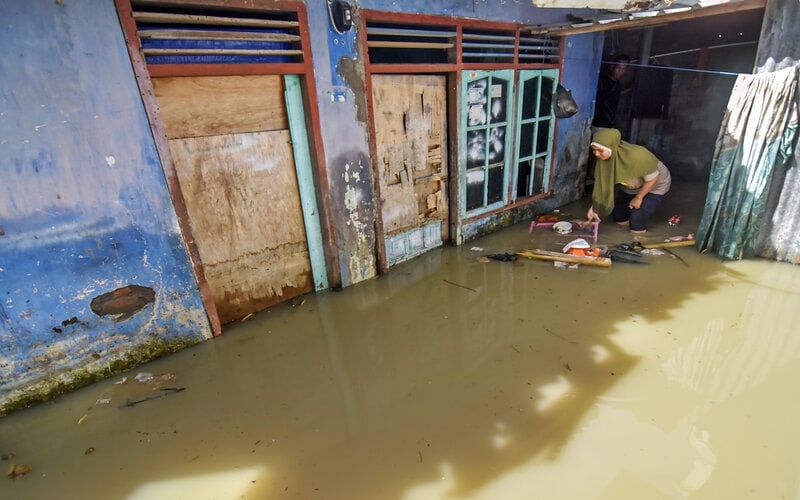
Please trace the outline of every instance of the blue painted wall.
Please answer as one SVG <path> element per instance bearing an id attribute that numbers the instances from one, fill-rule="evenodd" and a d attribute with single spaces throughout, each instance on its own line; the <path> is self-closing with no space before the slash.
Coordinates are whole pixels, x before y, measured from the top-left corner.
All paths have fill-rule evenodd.
<path id="1" fill-rule="evenodd" d="M 3 178 L 0 189 L 0 414 L 18 400 L 33 399 L 93 374 L 105 374 L 121 360 L 138 361 L 210 337 L 210 330 L 179 230 L 112 0 L 87 0 L 58 4 L 51 0 L 5 0 L 0 3 L 0 157 Z M 153 289 L 156 298 L 128 318 L 96 315 L 89 306 L 92 298 L 128 285 L 138 285 Z"/>
<path id="2" fill-rule="evenodd" d="M 339 271 L 341 278 L 341 286 L 345 287 L 375 276 L 377 272 L 375 229 L 376 209 L 372 195 L 373 176 L 369 153 L 369 126 L 367 118 L 363 58 L 358 54 L 355 41 L 359 31 L 355 28 L 343 34 L 336 33 L 331 23 L 326 1 L 308 1 L 307 6 L 314 61 L 315 84 L 317 89 L 322 136 L 329 189 L 330 203 L 327 207 L 332 218 L 336 249 L 339 254 Z"/>
<path id="3" fill-rule="evenodd" d="M 573 201 L 581 197 L 588 159 L 591 134 L 591 124 L 594 112 L 596 90 L 602 57 L 604 36 L 602 32 L 570 36 L 565 39 L 565 48 L 561 80 L 563 86 L 571 90 L 574 98 L 579 107 L 578 113 L 569 118 L 559 119 L 555 145 L 556 150 L 555 163 L 556 173 L 553 196 L 541 204 L 541 209 L 546 211 Z"/>

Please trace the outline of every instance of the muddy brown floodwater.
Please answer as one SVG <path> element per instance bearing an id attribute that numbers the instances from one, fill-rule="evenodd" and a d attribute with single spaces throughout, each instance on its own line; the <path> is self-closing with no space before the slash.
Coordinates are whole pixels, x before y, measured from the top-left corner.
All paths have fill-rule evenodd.
<path id="1" fill-rule="evenodd" d="M 391 269 L 388 275 L 340 291 L 311 294 L 301 303 L 280 305 L 227 328 L 225 335 L 39 406 L 0 419 L 0 445 L 5 471 L 16 464 L 31 467 L 25 475 L 0 480 L 0 498 L 9 499 L 532 499 L 758 499 L 797 498 L 800 493 L 800 399 L 796 381 L 800 379 L 800 267 L 758 259 L 728 263 L 688 247 L 672 248 L 686 263 L 667 255 L 647 257 L 647 263 L 561 269 L 545 261 L 482 262 L 481 256 L 533 248 L 558 249 L 572 238 L 541 228 L 529 234 L 527 222 L 461 246 L 435 250 Z M 648 241 L 691 232 L 699 219 L 696 197 L 674 195 L 656 217 Z M 611 245 L 631 241 L 630 234 L 604 222 L 599 243 Z M 677 212 L 684 216 L 681 226 L 667 226 L 666 220 Z M 585 206 L 564 207 L 580 217 Z"/>

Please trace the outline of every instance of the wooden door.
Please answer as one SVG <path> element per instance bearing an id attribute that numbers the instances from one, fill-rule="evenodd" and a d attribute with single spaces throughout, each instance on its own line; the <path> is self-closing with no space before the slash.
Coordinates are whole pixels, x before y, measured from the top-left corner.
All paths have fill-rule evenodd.
<path id="1" fill-rule="evenodd" d="M 227 323 L 314 289 L 308 248 L 284 97 L 282 76 L 260 76 L 188 77 L 153 78 L 153 84 L 172 155 L 207 280 L 210 286 L 221 322 Z"/>
<path id="2" fill-rule="evenodd" d="M 390 265 L 447 242 L 449 228 L 447 144 L 447 96 L 446 77 L 442 75 L 373 75 L 372 79 L 375 135 L 377 148 L 377 166 L 381 196 L 381 209 L 388 260 Z"/>

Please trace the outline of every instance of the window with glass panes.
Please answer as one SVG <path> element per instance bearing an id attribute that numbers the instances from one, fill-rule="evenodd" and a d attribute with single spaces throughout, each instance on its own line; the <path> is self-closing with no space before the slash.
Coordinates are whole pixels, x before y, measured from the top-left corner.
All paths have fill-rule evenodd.
<path id="1" fill-rule="evenodd" d="M 469 71 L 464 81 L 462 101 L 465 107 L 462 123 L 465 134 L 464 146 L 465 150 L 466 213 L 477 213 L 504 205 L 507 200 L 507 186 L 509 175 L 508 166 L 511 138 L 508 121 L 514 117 L 511 112 L 513 80 L 513 70 L 489 71 Z"/>
<path id="2" fill-rule="evenodd" d="M 558 69 L 541 70 L 521 70 L 514 86 L 514 70 L 478 71 L 464 71 L 462 81 L 461 160 L 466 167 L 463 179 L 465 216 L 473 216 L 499 208 L 509 203 L 509 196 L 514 200 L 535 196 L 549 191 L 553 136 L 555 120 L 552 109 L 552 101 L 558 77 Z"/>
<path id="3" fill-rule="evenodd" d="M 558 70 L 550 70 L 523 70 L 519 73 L 518 83 L 516 118 L 516 137 L 515 162 L 513 189 L 513 199 L 529 197 L 550 191 L 551 147 L 555 123 L 555 118 L 553 114 L 552 101 L 557 86 Z"/>

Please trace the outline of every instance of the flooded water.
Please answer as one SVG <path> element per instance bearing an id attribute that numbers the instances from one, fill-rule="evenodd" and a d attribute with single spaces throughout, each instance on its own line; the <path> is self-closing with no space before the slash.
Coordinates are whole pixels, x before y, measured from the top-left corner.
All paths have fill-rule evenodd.
<path id="1" fill-rule="evenodd" d="M 389 275 L 340 291 L 309 295 L 304 302 L 279 306 L 228 328 L 223 336 L 42 405 L 0 419 L 0 453 L 14 455 L 2 465 L 25 464 L 33 469 L 25 476 L 0 481 L 0 499 L 128 499 L 517 499 L 798 498 L 800 494 L 800 401 L 796 385 L 800 375 L 800 267 L 760 260 L 726 263 L 688 247 L 672 248 L 685 262 L 667 255 L 646 257 L 648 263 L 560 269 L 545 261 L 481 262 L 480 256 L 538 247 L 556 251 L 573 237 L 521 224 L 460 247 L 437 250 L 392 268 Z M 663 222 L 673 213 L 659 214 L 649 241 L 689 232 L 697 223 L 696 207 L 685 206 L 683 225 L 672 227 Z M 630 233 L 603 223 L 599 242 L 610 245 L 631 241 Z"/>

